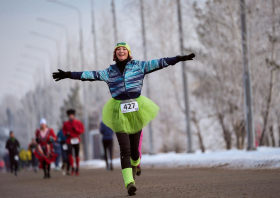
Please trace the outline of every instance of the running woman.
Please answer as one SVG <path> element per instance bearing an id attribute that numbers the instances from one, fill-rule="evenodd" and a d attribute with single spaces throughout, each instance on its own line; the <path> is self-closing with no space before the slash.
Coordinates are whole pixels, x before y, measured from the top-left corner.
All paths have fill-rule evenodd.
<path id="1" fill-rule="evenodd" d="M 67 78 L 85 81 L 102 81 L 106 82 L 113 97 L 104 105 L 102 113 L 104 124 L 113 130 L 116 134 L 120 147 L 122 172 L 124 180 L 125 186 L 129 195 L 134 195 L 136 190 L 135 181 L 135 176 L 137 171 L 137 167 L 140 163 L 140 159 L 138 147 L 142 129 L 152 120 L 156 117 L 160 108 L 152 101 L 146 97 L 141 95 L 141 93 L 144 77 L 148 74 L 175 64 L 181 61 L 194 60 L 192 59 L 196 56 L 193 54 L 168 58 L 164 58 L 147 61 L 132 60 L 131 51 L 129 45 L 123 42 L 117 44 L 113 53 L 113 59 L 116 63 L 108 68 L 100 71 L 69 72 L 65 72 L 59 69 L 58 72 L 53 72 L 53 78 L 57 81 Z"/>
<path id="2" fill-rule="evenodd" d="M 74 109 L 70 109 L 65 113 L 67 113 L 69 120 L 66 122 L 64 122 L 62 132 L 63 130 L 63 134 L 67 137 L 66 141 L 68 148 L 68 166 L 69 164 L 71 166 L 72 170 L 72 175 L 76 174 L 77 177 L 79 174 L 79 160 L 80 162 L 79 156 L 80 144 L 81 138 L 80 140 L 80 135 L 84 133 L 84 128 L 83 124 L 79 120 L 75 119 L 75 111 Z M 72 154 L 72 150 L 74 150 L 76 165 L 76 170 L 74 167 L 74 160 Z M 67 168 L 67 175 L 70 175 L 69 170 L 69 166 Z"/>
<path id="3" fill-rule="evenodd" d="M 43 117 L 40 122 L 40 129 L 37 129 L 35 133 L 38 146 L 36 148 L 34 152 L 35 155 L 38 159 L 40 163 L 39 168 L 43 169 L 44 171 L 44 179 L 52 177 L 50 175 L 50 164 L 55 161 L 57 155 L 55 154 L 53 146 L 53 142 L 56 141 L 57 138 L 52 128 L 48 128 L 46 120 Z"/>

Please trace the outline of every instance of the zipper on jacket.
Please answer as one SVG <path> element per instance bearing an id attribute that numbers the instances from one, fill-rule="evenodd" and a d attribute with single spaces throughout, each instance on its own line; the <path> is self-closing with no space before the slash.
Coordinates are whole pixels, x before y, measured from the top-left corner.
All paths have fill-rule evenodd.
<path id="1" fill-rule="evenodd" d="M 124 73 L 123 77 L 124 81 L 125 91 L 129 97 L 130 97 L 130 96 L 126 89 L 125 76 L 126 72 L 126 68 L 124 69 Z"/>

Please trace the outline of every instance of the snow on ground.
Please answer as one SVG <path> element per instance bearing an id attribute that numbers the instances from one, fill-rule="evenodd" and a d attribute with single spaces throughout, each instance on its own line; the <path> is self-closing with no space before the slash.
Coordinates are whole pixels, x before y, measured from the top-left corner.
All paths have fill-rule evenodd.
<path id="1" fill-rule="evenodd" d="M 239 168 L 243 169 L 264 168 L 280 168 L 280 148 L 262 147 L 258 147 L 256 151 L 250 151 L 233 149 L 228 151 L 206 151 L 206 153 L 202 153 L 198 151 L 192 154 L 182 153 L 164 153 L 153 155 L 142 155 L 141 166 L 146 167 L 164 167 L 171 168 L 188 167 L 207 168 L 216 167 Z M 81 165 L 86 168 L 100 168 L 105 167 L 105 162 L 101 160 L 91 160 L 86 162 L 82 162 Z M 113 160 L 114 167 L 120 167 L 120 159 L 118 158 Z"/>

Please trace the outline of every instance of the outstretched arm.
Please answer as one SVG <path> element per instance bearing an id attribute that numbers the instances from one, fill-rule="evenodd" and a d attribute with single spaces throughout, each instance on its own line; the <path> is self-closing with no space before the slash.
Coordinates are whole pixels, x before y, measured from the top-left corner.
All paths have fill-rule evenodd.
<path id="1" fill-rule="evenodd" d="M 170 65 L 174 65 L 179 62 L 181 61 L 194 60 L 192 59 L 196 56 L 193 53 L 188 55 L 182 56 L 178 56 L 174 57 L 166 58 L 157 59 L 149 61 L 140 61 L 140 65 L 142 70 L 144 74 L 148 74 L 155 71 L 162 69 L 169 66 Z"/>
<path id="2" fill-rule="evenodd" d="M 71 71 L 66 72 L 62 70 L 58 69 L 58 72 L 54 72 L 52 75 L 56 82 L 57 81 L 67 78 L 68 78 L 76 80 L 89 81 L 107 81 L 108 77 L 107 71 L 105 70 L 97 71 L 93 71 L 75 72 L 69 72 Z"/>

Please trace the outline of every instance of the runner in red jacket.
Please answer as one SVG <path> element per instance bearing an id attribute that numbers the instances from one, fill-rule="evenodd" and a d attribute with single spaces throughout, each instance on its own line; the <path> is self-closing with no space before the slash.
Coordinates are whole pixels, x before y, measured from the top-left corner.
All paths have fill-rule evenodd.
<path id="1" fill-rule="evenodd" d="M 76 175 L 78 176 L 79 174 L 79 151 L 80 147 L 79 144 L 81 140 L 80 137 L 80 135 L 84 133 L 84 128 L 83 124 L 79 120 L 75 119 L 75 110 L 71 109 L 67 110 L 67 112 L 68 117 L 70 121 L 64 122 L 63 127 L 63 133 L 67 138 L 66 142 L 68 146 L 68 156 L 69 164 L 70 166 L 67 167 L 67 175 L 71 174 L 69 172 L 69 170 L 71 165 L 72 171 L 72 175 L 74 175 L 75 173 L 73 156 L 72 155 L 72 150 L 74 149 L 75 156 L 76 160 Z"/>

